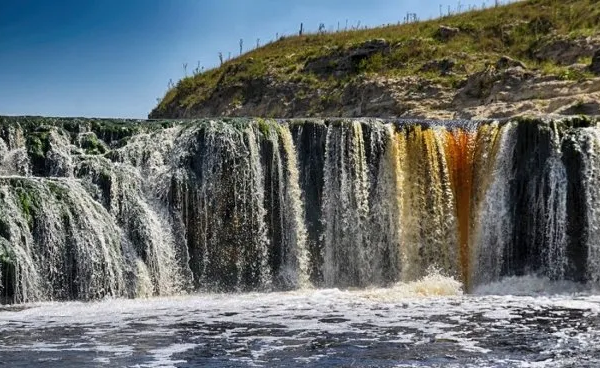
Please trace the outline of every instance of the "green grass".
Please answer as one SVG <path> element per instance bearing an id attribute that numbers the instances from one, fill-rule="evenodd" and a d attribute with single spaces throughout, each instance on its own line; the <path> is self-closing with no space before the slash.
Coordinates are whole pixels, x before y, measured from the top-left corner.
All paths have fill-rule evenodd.
<path id="1" fill-rule="evenodd" d="M 546 61 L 537 64 L 537 69 L 545 75 L 551 75 L 556 77 L 562 80 L 583 81 L 590 78 L 594 76 L 591 72 L 584 70 L 579 70 L 570 68 L 569 66 L 559 65 L 550 61 Z"/>
<path id="2" fill-rule="evenodd" d="M 574 38 L 597 34 L 600 24 L 600 0 L 528 0 L 482 10 L 476 10 L 432 20 L 399 25 L 378 27 L 364 30 L 286 37 L 226 62 L 220 67 L 181 80 L 167 92 L 154 111 L 154 116 L 161 116 L 174 107 L 185 109 L 201 104 L 211 98 L 215 91 L 243 86 L 250 81 L 268 78 L 275 81 L 296 83 L 307 95 L 318 89 L 332 90 L 360 76 L 379 76 L 390 77 L 419 76 L 449 87 L 455 87 L 461 83 L 457 81 L 496 62 L 500 56 L 505 55 L 518 59 L 548 75 L 554 75 L 569 80 L 581 80 L 591 76 L 584 73 L 579 73 L 543 60 L 534 59 L 533 50 L 556 37 Z M 375 54 L 360 62 L 356 72 L 339 77 L 314 75 L 303 70 L 306 62 L 321 57 L 342 53 L 371 39 L 384 39 L 392 45 L 391 52 Z M 443 76 L 420 72 L 420 68 L 428 61 L 443 58 L 452 58 L 458 62 L 452 75 Z M 460 28 L 460 34 L 446 42 L 436 39 L 436 33 L 441 25 Z M 246 101 L 244 96 L 239 96 L 238 102 Z"/>

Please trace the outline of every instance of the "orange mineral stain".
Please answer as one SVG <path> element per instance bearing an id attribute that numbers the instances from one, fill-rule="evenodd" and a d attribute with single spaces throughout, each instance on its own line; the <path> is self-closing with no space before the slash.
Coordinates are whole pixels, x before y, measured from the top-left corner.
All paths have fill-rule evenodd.
<path id="1" fill-rule="evenodd" d="M 468 288 L 470 263 L 469 241 L 473 176 L 473 153 L 474 153 L 476 133 L 460 129 L 446 131 L 446 158 L 452 187 L 456 205 L 456 214 L 458 222 L 459 248 L 459 257 L 460 269 L 462 280 L 466 288 Z"/>

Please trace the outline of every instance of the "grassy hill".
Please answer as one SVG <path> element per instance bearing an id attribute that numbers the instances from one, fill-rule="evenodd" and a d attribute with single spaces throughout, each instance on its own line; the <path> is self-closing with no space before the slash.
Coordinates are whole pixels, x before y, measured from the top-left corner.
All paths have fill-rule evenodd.
<path id="1" fill-rule="evenodd" d="M 219 67 L 181 80 L 169 91 L 151 113 L 149 118 L 173 118 L 211 116 L 240 116 L 249 115 L 273 117 L 328 116 L 351 116 L 440 117 L 505 116 L 525 111 L 523 106 L 513 107 L 527 101 L 536 101 L 534 111 L 545 113 L 580 108 L 595 112 L 597 99 L 594 93 L 600 92 L 600 87 L 591 67 L 593 53 L 600 48 L 600 0 L 529 0 L 481 10 L 476 10 L 432 20 L 370 29 L 286 37 L 226 62 Z M 572 100 L 557 105 L 556 97 L 574 96 Z M 528 95 L 532 85 L 538 86 L 548 84 L 535 93 Z M 496 103 L 505 103 L 503 107 L 485 108 Z M 573 93 L 563 93 L 566 88 Z"/>

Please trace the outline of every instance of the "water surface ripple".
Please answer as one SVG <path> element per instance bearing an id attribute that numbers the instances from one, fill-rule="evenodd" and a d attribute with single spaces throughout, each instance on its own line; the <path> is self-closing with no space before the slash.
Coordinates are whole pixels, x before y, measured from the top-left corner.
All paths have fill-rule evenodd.
<path id="1" fill-rule="evenodd" d="M 600 360 L 600 296 L 577 294 L 545 296 L 523 296 L 463 295 L 426 297 L 399 292 L 396 296 L 393 289 L 384 289 L 344 291 L 333 289 L 270 293 L 230 294 L 203 294 L 177 297 L 131 300 L 108 300 L 91 303 L 45 303 L 6 307 L 0 310 L 0 366 L 89 367 L 214 367 L 285 366 L 422 367 L 599 367 Z"/>

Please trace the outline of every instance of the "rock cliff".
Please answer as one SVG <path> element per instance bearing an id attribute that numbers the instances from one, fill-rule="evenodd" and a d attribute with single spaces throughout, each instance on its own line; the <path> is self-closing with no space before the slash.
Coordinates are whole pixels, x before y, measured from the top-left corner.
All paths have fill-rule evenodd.
<path id="1" fill-rule="evenodd" d="M 184 79 L 168 91 L 160 103 L 150 114 L 149 118 L 187 118 L 225 116 L 298 117 L 356 117 L 361 116 L 395 118 L 453 119 L 462 118 L 497 118 L 526 114 L 547 115 L 600 114 L 600 18 L 599 1 L 585 0 L 562 2 L 539 0 L 518 2 L 503 6 L 469 12 L 430 21 L 343 32 L 285 37 L 225 63 L 219 67 Z"/>

